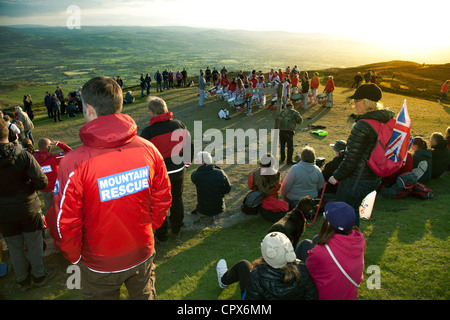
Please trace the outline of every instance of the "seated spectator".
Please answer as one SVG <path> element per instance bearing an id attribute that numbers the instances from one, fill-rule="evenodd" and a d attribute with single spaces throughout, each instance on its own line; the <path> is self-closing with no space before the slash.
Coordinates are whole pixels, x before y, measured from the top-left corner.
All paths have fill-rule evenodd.
<path id="1" fill-rule="evenodd" d="M 432 149 L 432 178 L 436 178 L 442 175 L 448 168 L 450 164 L 450 151 L 447 146 L 447 142 L 442 134 L 438 132 L 436 132 L 431 135 L 430 141 L 430 145 Z"/>
<path id="2" fill-rule="evenodd" d="M 195 222 L 204 222 L 211 223 L 215 220 L 213 217 L 223 212 L 226 208 L 224 196 L 231 191 L 230 182 L 225 172 L 215 165 L 213 163 L 211 155 L 207 152 L 204 151 L 199 153 L 197 157 L 198 169 L 191 174 L 191 181 L 195 184 L 197 191 L 197 206 L 193 213 L 198 213 L 202 215 Z"/>
<path id="3" fill-rule="evenodd" d="M 419 137 L 415 137 L 414 141 L 411 146 L 411 150 L 413 151 L 413 168 L 417 168 L 420 162 L 424 160 L 427 162 L 427 169 L 420 179 L 417 181 L 421 183 L 425 183 L 431 179 L 432 171 L 432 150 L 428 149 L 427 142 L 423 140 L 423 139 Z"/>
<path id="4" fill-rule="evenodd" d="M 318 198 L 318 191 L 323 188 L 325 181 L 321 170 L 315 163 L 315 152 L 313 148 L 309 147 L 305 147 L 302 151 L 301 156 L 301 161 L 290 169 L 285 178 L 281 186 L 281 195 L 283 199 L 289 203 L 289 209 L 291 210 L 296 207 L 297 204 L 300 199 L 305 196 L 309 196 L 312 198 Z"/>
<path id="5" fill-rule="evenodd" d="M 77 107 L 74 102 L 70 101 L 69 101 L 67 105 L 66 112 L 67 110 L 67 115 L 69 118 L 74 117 L 76 117 L 76 109 Z"/>
<path id="6" fill-rule="evenodd" d="M 239 282 L 241 295 L 243 300 L 316 300 L 318 296 L 316 287 L 309 274 L 307 269 L 302 261 L 297 259 L 291 242 L 284 234 L 277 232 L 267 234 L 261 244 L 261 252 L 262 256 L 251 264 L 246 260 L 241 260 L 228 269 L 225 259 L 220 259 L 216 267 L 218 278 L 219 286 L 223 289 L 236 282 Z"/>
<path id="7" fill-rule="evenodd" d="M 343 140 L 339 140 L 334 144 L 330 144 L 330 147 L 335 151 L 335 157 L 330 161 L 326 163 L 322 170 L 323 175 L 326 182 L 332 176 L 334 171 L 338 168 L 344 157 L 345 151 L 348 144 Z M 324 201 L 328 202 L 335 198 L 336 193 L 338 184 L 334 185 L 330 184 L 327 184 L 324 195 Z"/>
<path id="8" fill-rule="evenodd" d="M 386 177 L 382 177 L 382 185 L 388 187 L 392 185 L 396 182 L 397 177 L 405 173 L 411 172 L 413 168 L 413 159 L 412 155 L 408 150 L 405 163 L 401 166 L 401 168 L 392 174 Z"/>
<path id="9" fill-rule="evenodd" d="M 363 279 L 364 262 L 365 242 L 364 235 L 354 226 L 355 220 L 355 212 L 353 208 L 344 202 L 328 202 L 325 206 L 323 223 L 318 235 L 311 240 L 307 239 L 303 240 L 297 248 L 296 253 L 297 257 L 304 261 L 317 287 L 319 300 L 355 300 L 358 295 L 359 286 Z M 337 264 L 337 263 L 347 272 L 344 274 Z"/>
<path id="10" fill-rule="evenodd" d="M 132 92 L 129 90 L 128 90 L 124 98 L 124 104 L 130 104 L 134 102 L 135 101 L 135 97 L 134 99 Z"/>
<path id="11" fill-rule="evenodd" d="M 278 191 L 281 186 L 281 175 L 279 171 L 275 169 L 275 159 L 269 152 L 261 157 L 260 162 L 260 167 L 250 174 L 248 178 L 248 186 L 250 190 L 257 190 L 263 193 L 265 197 L 271 196 L 277 198 L 278 198 Z"/>

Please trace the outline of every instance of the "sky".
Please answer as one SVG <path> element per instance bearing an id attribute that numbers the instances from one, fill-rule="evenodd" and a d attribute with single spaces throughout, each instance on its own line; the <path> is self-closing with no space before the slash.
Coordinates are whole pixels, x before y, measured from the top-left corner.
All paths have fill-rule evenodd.
<path id="1" fill-rule="evenodd" d="M 407 1 L 403 0 L 381 0 L 375 1 L 353 0 L 283 0 L 279 1 L 253 0 L 227 0 L 223 1 L 201 0 L 19 0 L 0 0 L 0 25 L 29 24 L 39 24 L 55 26 L 67 26 L 68 21 L 73 24 L 79 22 L 80 27 L 97 25 L 160 26 L 183 26 L 243 30 L 300 32 L 326 34 L 344 36 L 357 40 L 367 41 L 390 47 L 394 50 L 426 52 L 448 49 L 448 62 L 450 62 L 450 29 L 448 23 L 448 15 L 450 11 L 450 0 Z M 73 5 L 80 11 L 72 11 Z"/>

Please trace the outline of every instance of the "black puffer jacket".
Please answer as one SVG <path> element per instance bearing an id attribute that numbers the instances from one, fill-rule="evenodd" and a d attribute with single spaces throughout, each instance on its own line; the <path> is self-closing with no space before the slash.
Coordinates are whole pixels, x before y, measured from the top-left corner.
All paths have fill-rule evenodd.
<path id="1" fill-rule="evenodd" d="M 343 160 L 339 167 L 334 171 L 333 175 L 337 181 L 341 181 L 346 178 L 356 178 L 360 175 L 360 180 L 371 180 L 377 178 L 376 174 L 370 169 L 366 162 L 369 158 L 371 153 L 375 147 L 378 135 L 371 125 L 364 121 L 358 121 L 362 119 L 373 119 L 385 124 L 396 115 L 391 109 L 383 109 L 374 111 L 368 112 L 358 117 L 347 140 L 347 150 Z"/>
<path id="2" fill-rule="evenodd" d="M 231 185 L 228 177 L 221 168 L 213 164 L 204 164 L 191 174 L 191 181 L 195 184 L 197 191 L 197 208 L 200 213 L 210 216 L 216 215 L 224 211 L 226 207 L 224 197 L 224 195 L 231 191 Z"/>
<path id="3" fill-rule="evenodd" d="M 447 145 L 447 142 L 448 141 L 444 140 L 439 143 L 436 146 L 432 147 L 432 178 L 436 178 L 442 175 L 448 168 L 450 164 L 450 152 Z"/>
<path id="4" fill-rule="evenodd" d="M 251 271 L 251 278 L 247 287 L 245 296 L 245 300 L 318 300 L 318 294 L 316 286 L 305 265 L 301 260 L 296 260 L 297 267 L 301 275 L 300 281 L 294 280 L 286 284 L 283 281 L 285 273 L 282 269 L 276 269 L 265 264 L 261 264 Z"/>
<path id="5" fill-rule="evenodd" d="M 11 143 L 2 144 L 0 146 L 0 227 L 4 236 L 7 237 L 18 234 L 17 228 L 11 226 L 21 222 L 22 232 L 32 232 L 42 227 L 41 222 L 41 204 L 35 190 L 43 190 L 47 186 L 48 180 L 38 163 L 32 155 Z"/>

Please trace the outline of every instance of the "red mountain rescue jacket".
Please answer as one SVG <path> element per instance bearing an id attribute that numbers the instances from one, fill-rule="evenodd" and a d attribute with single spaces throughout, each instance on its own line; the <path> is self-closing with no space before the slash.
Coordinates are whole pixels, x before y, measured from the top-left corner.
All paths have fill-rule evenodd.
<path id="1" fill-rule="evenodd" d="M 55 189 L 54 205 L 45 218 L 56 245 L 70 262 L 77 263 L 80 259 L 90 269 L 97 272 L 120 272 L 133 267 L 147 260 L 153 252 L 154 246 L 153 230 L 159 228 L 165 219 L 167 211 L 171 204 L 170 181 L 161 155 L 153 144 L 136 135 L 137 126 L 130 116 L 123 114 L 115 114 L 100 117 L 85 124 L 79 132 L 83 145 L 66 155 L 61 162 Z"/>

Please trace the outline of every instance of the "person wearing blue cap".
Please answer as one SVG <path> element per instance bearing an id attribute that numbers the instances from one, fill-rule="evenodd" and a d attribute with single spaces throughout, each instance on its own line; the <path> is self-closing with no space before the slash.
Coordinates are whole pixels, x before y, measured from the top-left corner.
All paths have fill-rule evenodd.
<path id="1" fill-rule="evenodd" d="M 364 262 L 365 242 L 364 236 L 354 224 L 355 220 L 355 213 L 352 207 L 344 202 L 335 202 L 333 201 L 326 204 L 324 210 L 324 219 L 319 234 L 314 237 L 313 240 L 306 239 L 302 241 L 295 251 L 298 258 L 305 262 L 307 268 L 316 285 L 319 296 L 319 300 L 355 300 L 359 292 L 359 286 L 363 279 Z"/>

